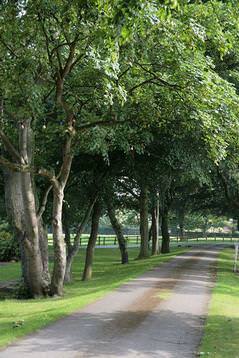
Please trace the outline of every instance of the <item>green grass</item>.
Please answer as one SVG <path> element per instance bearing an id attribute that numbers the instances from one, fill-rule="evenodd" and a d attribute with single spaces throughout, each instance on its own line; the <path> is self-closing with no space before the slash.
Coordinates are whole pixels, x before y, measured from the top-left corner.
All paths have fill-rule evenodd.
<path id="1" fill-rule="evenodd" d="M 5 346 L 16 339 L 36 330 L 37 329 L 46 325 L 53 321 L 70 313 L 99 298 L 128 280 L 132 279 L 163 262 L 167 261 L 176 255 L 184 252 L 187 250 L 178 248 L 172 250 L 172 253 L 165 255 L 150 258 L 146 260 L 132 260 L 138 253 L 138 249 L 129 249 L 130 259 L 130 265 L 121 265 L 119 262 L 119 250 L 115 249 L 100 249 L 96 250 L 94 269 L 94 276 L 92 280 L 88 282 L 81 282 L 81 276 L 84 251 L 82 250 L 80 256 L 76 258 L 73 267 L 74 280 L 72 284 L 66 285 L 64 297 L 56 299 L 50 298 L 34 300 L 23 300 L 7 299 L 0 302 L 0 346 Z M 0 280 L 12 280 L 19 277 L 20 267 L 19 263 L 12 263 L 1 267 L 0 266 L 1 276 Z M 12 323 L 18 321 L 24 321 L 21 326 L 14 328 Z"/>
<path id="2" fill-rule="evenodd" d="M 234 255 L 234 251 L 231 249 L 227 249 L 222 251 L 219 257 L 218 264 L 217 279 L 210 304 L 209 313 L 201 346 L 200 347 L 200 357 L 207 356 L 214 358 L 239 358 L 239 274 L 232 273 Z"/>

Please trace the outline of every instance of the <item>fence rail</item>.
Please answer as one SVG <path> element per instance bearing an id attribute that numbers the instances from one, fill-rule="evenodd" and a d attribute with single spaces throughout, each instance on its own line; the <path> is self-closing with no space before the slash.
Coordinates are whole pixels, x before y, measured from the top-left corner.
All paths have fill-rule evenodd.
<path id="1" fill-rule="evenodd" d="M 211 233 L 205 236 L 202 236 L 202 233 L 192 233 L 187 232 L 183 240 L 180 239 L 178 235 L 173 235 L 170 237 L 170 241 L 175 243 L 185 243 L 206 242 L 239 242 L 239 235 L 216 233 Z M 96 246 L 100 246 L 104 247 L 111 246 L 117 246 L 118 244 L 117 237 L 113 235 L 99 235 L 97 238 Z M 128 246 L 140 246 L 140 235 L 124 235 Z M 86 247 L 88 242 L 89 235 L 83 235 L 80 239 L 80 247 Z M 50 246 L 54 243 L 51 235 L 50 234 L 48 239 Z M 161 241 L 163 237 L 159 237 L 159 241 Z"/>

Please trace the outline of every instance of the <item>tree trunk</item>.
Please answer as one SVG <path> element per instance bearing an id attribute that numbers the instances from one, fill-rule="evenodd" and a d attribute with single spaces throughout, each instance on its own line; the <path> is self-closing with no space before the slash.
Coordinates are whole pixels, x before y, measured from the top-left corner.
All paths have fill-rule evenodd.
<path id="1" fill-rule="evenodd" d="M 75 254 L 72 253 L 72 249 L 69 249 L 67 253 L 66 264 L 65 271 L 64 282 L 67 283 L 71 282 L 72 280 L 72 266 L 75 255 Z"/>
<path id="2" fill-rule="evenodd" d="M 40 244 L 39 239 L 40 236 L 39 231 L 37 214 L 36 209 L 35 196 L 33 187 L 32 182 L 31 174 L 27 172 L 20 173 L 21 181 L 22 194 L 23 198 L 24 214 L 24 228 L 23 245 L 25 256 L 25 270 L 24 268 L 25 275 L 24 280 L 29 291 L 30 296 L 35 297 L 41 296 L 45 294 L 46 289 L 44 281 L 44 275 L 42 259 L 40 248 Z"/>
<path id="3" fill-rule="evenodd" d="M 128 263 L 128 259 L 127 244 L 125 239 L 123 233 L 122 227 L 116 216 L 114 208 L 110 200 L 107 200 L 107 209 L 111 224 L 115 232 L 118 242 L 121 254 L 121 262 L 122 264 L 126 264 Z"/>
<path id="4" fill-rule="evenodd" d="M 26 294 L 33 297 L 47 294 L 48 290 L 49 280 L 48 261 L 47 240 L 46 233 L 44 232 L 42 220 L 37 221 L 35 206 L 35 194 L 33 190 L 32 179 L 29 173 L 21 173 L 8 170 L 4 170 L 4 180 L 5 200 L 8 217 L 13 226 L 16 238 L 19 243 L 21 258 L 21 262 L 23 282 L 26 290 Z M 30 229 L 33 224 L 34 228 Z"/>
<path id="5" fill-rule="evenodd" d="M 185 237 L 184 236 L 184 220 L 185 216 L 184 209 L 180 209 L 178 213 L 178 217 L 179 229 L 179 235 L 180 241 L 184 241 Z"/>
<path id="6" fill-rule="evenodd" d="M 24 280 L 29 291 L 29 295 L 32 297 L 39 297 L 48 293 L 48 285 L 49 283 L 44 276 L 44 270 L 42 258 L 45 256 L 45 252 L 41 251 L 41 246 L 40 239 L 43 233 L 39 225 L 39 220 L 37 214 L 37 206 L 35 185 L 31 172 L 20 172 L 20 180 L 22 196 L 24 221 L 23 224 L 24 233 L 23 238 L 23 245 L 25 260 L 25 266 L 24 270 L 25 274 Z M 33 162 L 34 142 L 34 136 L 31 127 L 31 120 L 28 119 L 19 124 L 19 150 L 21 164 L 30 166 Z M 46 247 L 42 242 L 42 250 Z"/>
<path id="7" fill-rule="evenodd" d="M 96 194 L 93 198 L 91 202 L 89 204 L 87 208 L 84 216 L 80 224 L 78 225 L 77 232 L 74 238 L 74 242 L 72 246 L 71 242 L 67 242 L 67 256 L 65 273 L 64 282 L 70 282 L 72 279 L 72 265 L 74 258 L 77 254 L 79 250 L 80 244 L 80 238 L 85 227 L 89 219 L 96 201 L 98 195 Z"/>
<path id="8" fill-rule="evenodd" d="M 162 213 L 161 220 L 161 226 L 162 238 L 162 242 L 161 253 L 169 253 L 170 251 L 170 238 L 168 228 L 168 210 L 164 210 Z"/>
<path id="9" fill-rule="evenodd" d="M 153 223 L 151 223 L 149 230 L 148 239 L 149 245 L 150 247 L 150 243 L 152 240 L 153 231 L 152 233 L 153 230 Z"/>
<path id="10" fill-rule="evenodd" d="M 140 251 L 138 257 L 138 259 L 143 259 L 149 257 L 148 240 L 148 212 L 148 192 L 147 187 L 144 183 L 141 187 L 140 198 L 140 237 L 141 235 Z"/>
<path id="11" fill-rule="evenodd" d="M 41 257 L 43 268 L 43 279 L 45 283 L 47 291 L 49 289 L 50 281 L 49 265 L 48 246 L 48 234 L 46 226 L 45 227 L 42 218 L 39 218 L 38 221 L 39 235 L 40 245 Z"/>
<path id="12" fill-rule="evenodd" d="M 152 255 L 158 255 L 159 253 L 159 243 L 158 239 L 159 235 L 159 209 L 157 204 L 153 209 L 152 212 Z"/>
<path id="13" fill-rule="evenodd" d="M 93 211 L 92 215 L 91 230 L 91 231 L 86 251 L 85 264 L 84 270 L 82 278 L 83 281 L 90 280 L 92 276 L 92 269 L 93 263 L 94 251 L 97 239 L 99 224 L 99 222 L 101 214 L 101 208 L 99 202 L 100 201 L 96 201 Z"/>
<path id="14" fill-rule="evenodd" d="M 72 274 L 71 269 L 74 256 L 72 254 L 72 247 L 70 229 L 68 223 L 68 221 L 66 215 L 64 215 L 64 221 L 63 219 L 64 224 L 64 228 L 65 236 L 64 236 L 66 247 L 66 264 L 64 280 L 65 283 L 70 282 L 71 282 L 72 278 Z"/>
<path id="15" fill-rule="evenodd" d="M 64 280 L 66 265 L 66 251 L 64 238 L 62 226 L 62 212 L 64 193 L 64 187 L 59 183 L 53 187 L 53 212 L 52 225 L 53 237 L 54 259 L 53 272 L 52 276 L 51 285 L 51 294 L 59 296 L 63 295 L 63 288 Z"/>
<path id="16" fill-rule="evenodd" d="M 66 250 L 67 256 L 69 252 L 71 247 L 71 237 L 69 225 L 67 219 L 65 219 L 63 220 L 64 234 L 64 238 L 66 246 Z"/>
<path id="17" fill-rule="evenodd" d="M 73 157 L 72 146 L 72 132 L 71 131 L 74 117 L 73 113 L 67 113 L 68 121 L 68 126 L 69 130 L 65 143 L 63 153 L 62 164 L 59 177 L 51 177 L 51 181 L 53 190 L 53 199 L 52 222 L 53 239 L 54 257 L 54 261 L 52 277 L 51 282 L 51 294 L 55 296 L 63 296 L 63 291 L 64 281 L 66 269 L 66 247 L 63 232 L 62 222 L 63 214 L 63 209 L 64 191 L 69 177 L 72 164 Z"/>
<path id="18" fill-rule="evenodd" d="M 204 217 L 204 221 L 202 229 L 203 233 L 203 237 L 207 238 L 205 237 L 207 237 L 208 223 L 208 217 Z"/>

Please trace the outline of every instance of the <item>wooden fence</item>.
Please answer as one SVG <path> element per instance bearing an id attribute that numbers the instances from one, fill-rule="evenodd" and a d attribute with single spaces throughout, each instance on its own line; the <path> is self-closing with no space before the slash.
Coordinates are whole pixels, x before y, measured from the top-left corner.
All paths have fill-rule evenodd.
<path id="1" fill-rule="evenodd" d="M 186 232 L 185 235 L 184 240 L 180 240 L 179 235 L 171 235 L 170 241 L 174 243 L 194 243 L 199 242 L 203 243 L 210 242 L 239 242 L 239 238 L 238 235 L 228 234 L 216 233 L 212 233 L 205 235 L 207 236 L 202 236 L 202 233 L 194 232 Z M 97 238 L 96 246 L 106 247 L 109 246 L 117 246 L 118 244 L 116 236 L 112 235 L 99 235 Z M 133 246 L 140 246 L 140 235 L 125 235 L 126 242 L 128 247 Z M 80 247 L 86 247 L 88 242 L 89 235 L 83 235 L 80 239 Z M 53 236 L 49 235 L 49 245 L 52 245 L 52 237 Z M 163 240 L 159 236 L 159 241 Z"/>

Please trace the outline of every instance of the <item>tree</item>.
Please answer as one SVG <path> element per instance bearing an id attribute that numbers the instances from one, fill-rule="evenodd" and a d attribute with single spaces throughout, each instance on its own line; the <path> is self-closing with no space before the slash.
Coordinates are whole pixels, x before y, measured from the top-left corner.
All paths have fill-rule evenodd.
<path id="1" fill-rule="evenodd" d="M 99 223 L 101 212 L 100 200 L 97 200 L 94 205 L 93 211 L 92 214 L 91 231 L 87 246 L 84 270 L 82 278 L 83 282 L 84 281 L 91 279 L 92 275 L 92 268 L 93 262 L 94 250 L 97 239 Z"/>
<path id="2" fill-rule="evenodd" d="M 0 138 L 3 150 L 0 159 L 1 166 L 8 170 L 8 174 L 17 187 L 19 206 L 24 214 L 19 219 L 13 205 L 9 205 L 15 226 L 21 219 L 22 255 L 23 263 L 27 263 L 24 278 L 31 297 L 40 296 L 49 292 L 53 295 L 62 295 L 65 274 L 70 272 L 73 255 L 68 256 L 67 262 L 62 226 L 62 211 L 65 192 L 72 167 L 73 158 L 80 152 L 103 156 L 106 162 L 110 160 L 109 153 L 116 150 L 131 158 L 131 166 L 125 165 L 126 176 L 136 200 L 140 193 L 141 230 L 141 248 L 140 257 L 148 257 L 148 223 L 149 187 L 156 184 L 161 202 L 162 229 L 165 245 L 163 252 L 169 251 L 168 214 L 175 190 L 175 174 L 177 170 L 184 171 L 192 157 L 201 160 L 208 157 L 217 164 L 226 158 L 229 143 L 235 140 L 238 129 L 238 95 L 234 85 L 236 78 L 228 81 L 230 61 L 224 61 L 228 69 L 222 68 L 221 58 L 237 58 L 238 54 L 231 51 L 237 40 L 235 28 L 239 7 L 232 0 L 225 3 L 218 1 L 197 2 L 171 1 L 115 1 L 114 6 L 109 2 L 92 0 L 67 2 L 62 0 L 55 3 L 48 1 L 5 1 L 1 2 L 0 29 L 1 72 L 2 78 L 0 86 L 1 120 Z M 50 285 L 45 278 L 47 255 L 43 248 L 46 241 L 43 234 L 43 215 L 50 190 L 52 194 L 52 224 L 54 247 L 54 257 L 53 272 Z M 79 224 L 75 240 L 74 253 L 78 252 L 79 240 L 83 225 Z M 42 177 L 48 180 L 44 195 L 42 191 Z M 148 159 L 150 172 L 143 170 Z M 89 204 L 89 214 L 97 198 Z M 231 20 L 229 25 L 226 20 L 229 15 Z M 38 203 L 39 193 L 43 202 Z M 15 192 L 13 186 L 9 191 Z M 84 222 L 88 220 L 87 212 Z M 192 150 L 194 155 L 187 154 Z"/>
<path id="3" fill-rule="evenodd" d="M 77 1 L 70 4 L 64 1 L 54 4 L 31 1 L 26 3 L 18 2 L 11 3 L 5 2 L 1 5 L 1 51 L 3 58 L 1 65 L 4 86 L 0 87 L 3 111 L 1 139 L 7 152 L 7 158 L 1 157 L 1 164 L 11 170 L 19 171 L 21 179 L 20 183 L 23 196 L 24 220 L 24 256 L 28 261 L 31 268 L 28 279 L 25 283 L 33 297 L 44 294 L 43 271 L 43 265 L 41 261 L 37 207 L 35 193 L 34 174 L 40 175 L 45 177 L 49 180 L 53 193 L 52 225 L 54 246 L 54 264 L 51 282 L 51 295 L 61 295 L 63 291 L 63 283 L 65 271 L 66 257 L 62 228 L 62 207 L 65 187 L 70 173 L 73 156 L 76 133 L 105 121 L 100 117 L 97 122 L 96 117 L 90 118 L 84 115 L 84 121 L 80 115 L 83 107 L 92 96 L 92 92 L 80 95 L 78 89 L 88 74 L 92 77 L 92 71 L 100 76 L 99 63 L 105 79 L 105 88 L 100 88 L 102 96 L 115 71 L 112 56 L 117 46 L 109 42 L 111 35 L 105 19 L 102 15 L 102 4 L 98 2 L 98 7 L 90 6 L 85 2 L 80 5 Z M 33 145 L 40 127 L 46 128 L 45 135 L 50 137 L 50 143 L 57 135 L 62 152 L 61 164 L 49 169 L 47 163 L 44 168 L 38 168 L 34 166 L 36 150 L 44 152 Z M 110 19 L 114 18 L 115 13 L 105 7 L 105 12 L 109 11 Z M 106 42 L 103 47 L 99 46 L 104 36 Z M 20 138 L 17 150 L 16 137 Z M 105 108 L 110 103 L 106 101 Z M 112 27 L 113 34 L 116 28 Z M 95 23 L 93 28 L 89 25 Z M 89 31 L 90 26 L 94 31 Z M 98 88 L 96 83 L 93 88 Z M 111 118 L 106 120 L 110 123 Z M 91 5 L 96 5 L 93 1 Z"/>

